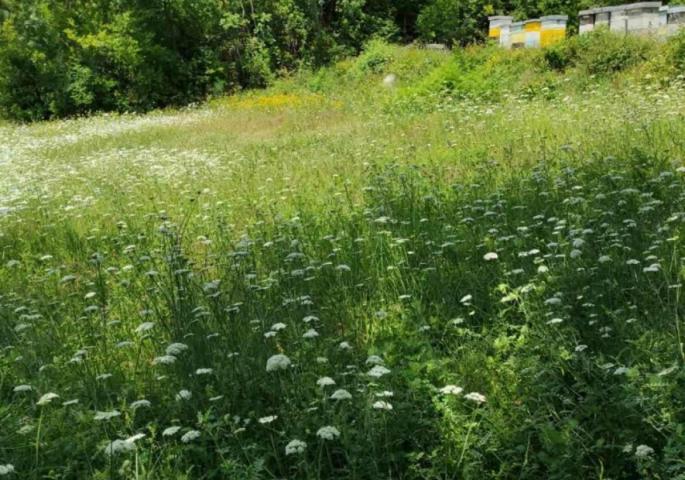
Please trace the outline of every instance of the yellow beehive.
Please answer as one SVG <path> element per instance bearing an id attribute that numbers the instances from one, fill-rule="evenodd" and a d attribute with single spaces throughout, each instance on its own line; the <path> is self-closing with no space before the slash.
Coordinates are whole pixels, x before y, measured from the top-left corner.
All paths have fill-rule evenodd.
<path id="1" fill-rule="evenodd" d="M 525 48 L 535 48 L 540 46 L 541 21 L 538 19 L 531 19 L 525 21 L 523 26 L 525 42 Z"/>
<path id="2" fill-rule="evenodd" d="M 552 15 L 548 16 L 541 17 L 540 46 L 545 47 L 557 43 L 565 38 L 566 34 L 566 27 L 568 19 L 568 16 L 564 15 Z"/>
<path id="3" fill-rule="evenodd" d="M 512 22 L 512 17 L 508 16 L 492 16 L 488 18 L 489 22 L 489 26 L 488 35 L 489 39 L 499 42 L 501 31 L 503 25 L 508 25 Z"/>

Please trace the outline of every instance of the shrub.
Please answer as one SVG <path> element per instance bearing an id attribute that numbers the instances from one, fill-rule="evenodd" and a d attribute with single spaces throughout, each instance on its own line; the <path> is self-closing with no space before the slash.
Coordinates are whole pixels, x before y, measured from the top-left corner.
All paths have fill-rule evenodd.
<path id="1" fill-rule="evenodd" d="M 573 37 L 545 50 L 544 55 L 548 65 L 553 69 L 562 70 L 571 67 L 576 67 L 589 74 L 602 75 L 610 74 L 627 69 L 649 58 L 656 48 L 655 42 L 651 39 L 630 35 L 618 35 L 605 29 L 600 29 L 585 34 Z"/>

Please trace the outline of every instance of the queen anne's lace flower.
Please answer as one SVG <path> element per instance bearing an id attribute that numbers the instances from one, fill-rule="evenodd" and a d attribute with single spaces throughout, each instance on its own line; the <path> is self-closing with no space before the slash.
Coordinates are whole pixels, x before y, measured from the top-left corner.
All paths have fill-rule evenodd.
<path id="1" fill-rule="evenodd" d="M 271 357 L 267 360 L 266 369 L 267 372 L 277 371 L 281 370 L 285 370 L 291 365 L 291 361 L 286 355 L 282 354 L 278 354 Z"/>
<path id="2" fill-rule="evenodd" d="M 191 430 L 187 432 L 181 437 L 181 441 L 184 443 L 188 443 L 199 438 L 201 434 L 199 431 L 195 430 Z"/>
<path id="3" fill-rule="evenodd" d="M 635 456 L 638 458 L 643 459 L 648 457 L 654 454 L 654 449 L 651 447 L 647 445 L 641 444 L 636 447 L 635 452 Z"/>
<path id="4" fill-rule="evenodd" d="M 192 392 L 189 391 L 185 389 L 181 389 L 176 395 L 176 400 L 188 400 L 192 398 Z"/>
<path id="5" fill-rule="evenodd" d="M 96 412 L 95 417 L 94 415 L 94 420 L 98 421 L 102 421 L 109 420 L 116 417 L 120 416 L 120 412 L 116 410 L 111 410 L 113 411 L 104 411 L 106 412 L 100 411 Z"/>
<path id="6" fill-rule="evenodd" d="M 258 421 L 261 424 L 267 424 L 271 423 L 277 419 L 279 417 L 276 415 L 269 415 L 271 416 L 267 416 L 259 418 Z"/>
<path id="7" fill-rule="evenodd" d="M 59 398 L 59 395 L 56 394 L 52 392 L 50 392 L 41 396 L 37 403 L 37 405 L 42 406 L 49 404 L 53 399 Z"/>
<path id="8" fill-rule="evenodd" d="M 325 426 L 320 428 L 317 432 L 317 436 L 325 440 L 333 440 L 339 437 L 340 433 L 338 429 L 332 426 Z"/>
<path id="9" fill-rule="evenodd" d="M 3 464 L 5 465 L 0 465 L 0 476 L 7 475 L 8 475 L 15 472 L 15 467 L 11 464 Z"/>
<path id="10" fill-rule="evenodd" d="M 486 397 L 483 395 L 479 393 L 475 392 L 472 392 L 467 394 L 463 397 L 471 401 L 481 404 L 485 402 L 486 402 Z"/>
<path id="11" fill-rule="evenodd" d="M 297 439 L 293 439 L 286 445 L 285 450 L 286 455 L 299 454 L 304 452 L 307 446 L 305 442 Z"/>
<path id="12" fill-rule="evenodd" d="M 460 394 L 463 392 L 463 388 L 459 387 L 455 385 L 446 385 L 440 389 L 440 393 L 447 395 L 455 395 L 455 396 Z"/>
<path id="13" fill-rule="evenodd" d="M 376 409 L 389 411 L 393 409 L 393 405 L 386 401 L 378 400 L 380 401 L 376 401 L 373 405 L 373 408 Z"/>
<path id="14" fill-rule="evenodd" d="M 343 389 L 338 389 L 332 394 L 330 398 L 336 400 L 347 400 L 352 398 L 352 396 L 347 390 Z"/>
<path id="15" fill-rule="evenodd" d="M 389 369 L 381 365 L 375 365 L 372 369 L 367 372 L 367 375 L 375 378 L 379 378 L 391 372 L 390 371 Z"/>
<path id="16" fill-rule="evenodd" d="M 331 377 L 326 376 L 319 378 L 316 382 L 318 386 L 322 387 L 329 386 L 337 384 L 336 383 Z"/>
<path id="17" fill-rule="evenodd" d="M 162 436 L 172 436 L 176 434 L 181 428 L 182 427 L 176 426 L 172 426 L 167 428 L 162 432 Z"/>

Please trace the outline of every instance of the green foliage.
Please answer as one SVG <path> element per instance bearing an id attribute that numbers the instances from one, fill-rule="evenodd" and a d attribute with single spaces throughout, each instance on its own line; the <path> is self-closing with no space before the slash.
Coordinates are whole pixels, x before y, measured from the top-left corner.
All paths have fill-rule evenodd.
<path id="1" fill-rule="evenodd" d="M 655 40 L 631 35 L 618 35 L 605 29 L 598 29 L 583 35 L 572 37 L 545 50 L 545 58 L 552 69 L 563 70 L 573 66 L 588 74 L 603 75 L 609 75 L 632 67 L 648 59 L 657 52 Z"/>
<path id="2" fill-rule="evenodd" d="M 669 42 L 670 46 L 668 50 L 668 61 L 677 69 L 679 74 L 685 73 L 685 29 L 681 29 Z"/>
<path id="3" fill-rule="evenodd" d="M 9 7 L 0 32 L 0 105 L 10 118 L 32 120 L 104 110 L 142 111 L 165 105 L 179 105 L 247 87 L 264 87 L 278 74 L 297 69 L 304 65 L 317 66 L 339 57 L 356 53 L 367 39 L 375 35 L 388 37 L 395 32 L 392 21 L 386 19 L 388 12 L 364 1 L 322 2 L 307 0 L 251 1 L 185 0 L 140 2 L 133 0 L 64 3 L 56 0 L 28 0 Z"/>
<path id="4" fill-rule="evenodd" d="M 420 13 L 417 20 L 417 27 L 423 39 L 451 44 L 463 45 L 483 40 L 487 27 L 487 4 L 479 0 L 432 0 Z"/>

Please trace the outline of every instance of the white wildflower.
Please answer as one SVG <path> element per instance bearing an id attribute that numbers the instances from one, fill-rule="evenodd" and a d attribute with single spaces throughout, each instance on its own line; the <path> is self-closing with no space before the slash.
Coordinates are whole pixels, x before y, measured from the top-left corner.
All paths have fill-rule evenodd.
<path id="1" fill-rule="evenodd" d="M 145 399 L 141 399 L 131 403 L 130 406 L 133 410 L 140 408 L 148 408 L 151 406 L 151 402 Z"/>
<path id="2" fill-rule="evenodd" d="M 647 445 L 641 444 L 636 447 L 635 452 L 635 456 L 640 459 L 643 459 L 648 457 L 654 454 L 654 449 L 651 447 Z"/>
<path id="3" fill-rule="evenodd" d="M 294 439 L 286 445 L 285 450 L 286 455 L 297 454 L 303 453 L 307 447 L 306 443 L 298 439 Z"/>
<path id="4" fill-rule="evenodd" d="M 211 368 L 200 368 L 196 370 L 195 374 L 199 376 L 202 375 L 208 375 L 213 373 L 213 369 Z"/>
<path id="5" fill-rule="evenodd" d="M 389 411 L 393 409 L 393 405 L 386 401 L 379 400 L 374 403 L 373 406 L 374 409 L 383 410 Z"/>
<path id="6" fill-rule="evenodd" d="M 484 260 L 489 261 L 497 260 L 498 258 L 498 254 L 494 252 L 487 252 L 483 257 Z"/>
<path id="7" fill-rule="evenodd" d="M 37 403 L 37 405 L 42 406 L 49 404 L 53 399 L 59 398 L 59 395 L 58 395 L 54 393 L 50 392 L 41 396 Z"/>
<path id="8" fill-rule="evenodd" d="M 317 431 L 316 435 L 322 439 L 327 440 L 334 440 L 336 439 L 341 435 L 338 429 L 332 426 L 324 426 Z"/>
<path id="9" fill-rule="evenodd" d="M 319 378 L 316 382 L 318 386 L 322 387 L 329 386 L 337 384 L 336 383 L 331 377 L 326 376 Z"/>
<path id="10" fill-rule="evenodd" d="M 24 385 L 19 385 L 15 387 L 14 387 L 13 391 L 16 393 L 21 392 L 25 392 L 30 391 L 34 388 L 30 385 L 22 384 Z"/>
<path id="11" fill-rule="evenodd" d="M 459 395 L 463 392 L 463 388 L 455 385 L 450 384 L 440 388 L 440 393 L 444 394 L 445 395 Z"/>
<path id="12" fill-rule="evenodd" d="M 391 372 L 389 369 L 381 365 L 375 365 L 372 369 L 367 372 L 367 375 L 375 378 L 379 378 Z"/>
<path id="13" fill-rule="evenodd" d="M 166 347 L 166 354 L 170 356 L 179 355 L 188 349 L 188 345 L 181 343 L 173 343 Z"/>
<path id="14" fill-rule="evenodd" d="M 267 416 L 259 418 L 258 421 L 261 424 L 267 424 L 271 423 L 277 419 L 279 417 L 276 415 L 269 415 L 271 416 Z"/>
<path id="15" fill-rule="evenodd" d="M 165 365 L 174 364 L 177 359 L 175 356 L 171 355 L 164 355 L 154 358 L 152 362 L 154 364 L 152 365 L 157 365 L 161 364 Z"/>
<path id="16" fill-rule="evenodd" d="M 181 437 L 181 441 L 184 443 L 188 443 L 199 438 L 201 434 L 199 431 L 195 430 L 191 430 L 187 432 Z"/>
<path id="17" fill-rule="evenodd" d="M 303 338 L 308 339 L 315 338 L 319 336 L 319 333 L 314 329 L 309 329 L 303 334 Z"/>
<path id="18" fill-rule="evenodd" d="M 175 435 L 181 428 L 180 426 L 172 426 L 167 428 L 162 432 L 162 436 L 166 437 Z"/>
<path id="19" fill-rule="evenodd" d="M 479 393 L 475 392 L 472 392 L 467 394 L 463 397 L 471 401 L 481 404 L 485 402 L 486 402 L 486 397 L 483 395 Z"/>
<path id="20" fill-rule="evenodd" d="M 7 464 L 1 465 L 0 463 L 0 476 L 8 475 L 15 472 L 15 467 L 11 464 Z"/>
<path id="21" fill-rule="evenodd" d="M 352 396 L 347 390 L 343 389 L 338 389 L 332 394 L 330 398 L 334 400 L 347 400 L 352 398 Z"/>
<path id="22" fill-rule="evenodd" d="M 11 464 L 3 464 L 5 465 L 0 465 L 0 476 L 7 475 L 8 475 L 15 472 L 15 467 Z"/>
<path id="23" fill-rule="evenodd" d="M 111 410 L 113 411 L 107 411 L 105 412 L 101 411 L 97 411 L 94 417 L 94 420 L 98 421 L 102 421 L 111 419 L 120 416 L 120 412 L 116 410 Z"/>
<path id="24" fill-rule="evenodd" d="M 107 445 L 104 450 L 106 455 L 110 456 L 121 453 L 126 453 L 135 450 L 135 444 L 132 442 L 128 442 L 125 440 L 114 440 Z"/>
<path id="25" fill-rule="evenodd" d="M 291 361 L 286 355 L 282 354 L 278 354 L 270 357 L 267 361 L 266 367 L 266 371 L 269 372 L 283 370 L 287 369 L 291 365 Z"/>
<path id="26" fill-rule="evenodd" d="M 384 362 L 381 357 L 380 357 L 376 355 L 372 355 L 367 358 L 366 363 L 368 365 L 382 365 Z"/>
<path id="27" fill-rule="evenodd" d="M 144 322 L 139 325 L 135 330 L 136 333 L 141 334 L 142 334 L 151 330 L 154 326 L 154 322 Z"/>
<path id="28" fill-rule="evenodd" d="M 192 394 L 193 393 L 188 390 L 184 389 L 182 389 L 175 395 L 176 400 L 189 400 L 192 398 Z"/>

